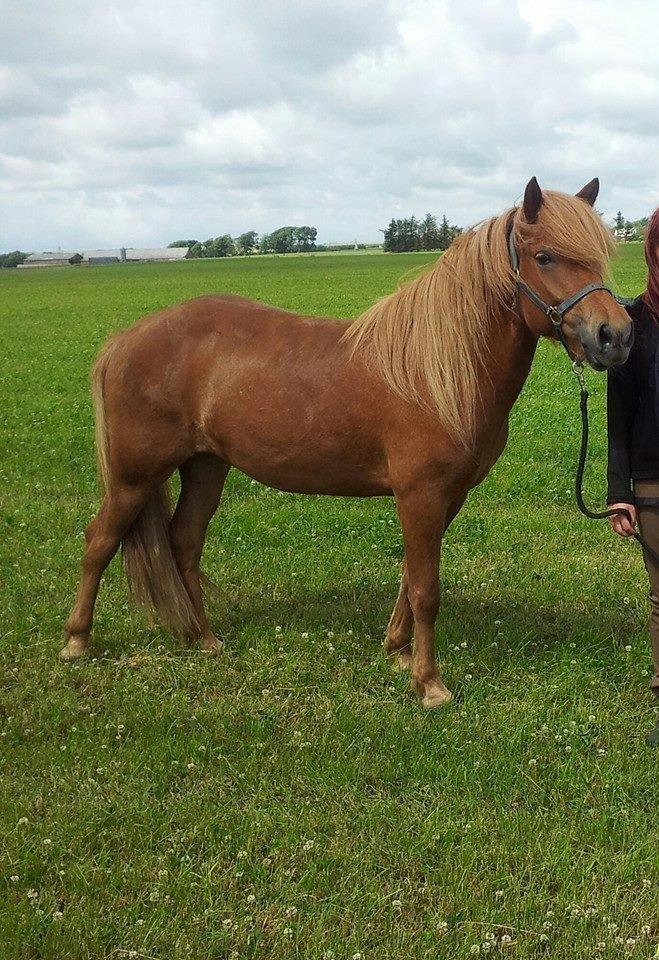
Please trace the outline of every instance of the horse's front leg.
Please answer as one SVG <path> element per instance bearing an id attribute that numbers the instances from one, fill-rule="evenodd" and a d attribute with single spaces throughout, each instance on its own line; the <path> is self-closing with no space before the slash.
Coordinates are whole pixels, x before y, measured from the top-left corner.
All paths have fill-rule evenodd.
<path id="1" fill-rule="evenodd" d="M 441 540 L 445 525 L 447 512 L 447 505 L 436 485 L 422 489 L 409 490 L 397 497 L 397 508 L 401 523 L 406 557 L 407 590 L 413 621 L 412 683 L 426 708 L 437 707 L 451 700 L 451 694 L 439 676 L 435 652 L 435 623 L 439 606 L 439 564 Z"/>

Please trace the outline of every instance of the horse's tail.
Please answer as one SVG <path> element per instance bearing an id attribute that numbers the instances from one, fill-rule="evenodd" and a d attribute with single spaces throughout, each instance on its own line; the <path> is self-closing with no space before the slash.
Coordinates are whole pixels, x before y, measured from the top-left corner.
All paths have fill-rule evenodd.
<path id="1" fill-rule="evenodd" d="M 123 561 L 131 599 L 156 613 L 160 621 L 176 634 L 186 636 L 195 635 L 199 630 L 199 623 L 188 593 L 182 580 L 172 549 L 169 532 L 172 509 L 168 482 L 164 482 L 153 489 L 143 507 L 122 540 Z M 99 478 L 104 490 L 108 490 L 111 480 L 109 461 L 109 442 L 104 397 L 104 385 L 106 372 L 117 339 L 111 340 L 99 356 L 92 370 L 92 394 L 94 410 L 97 458 Z"/>

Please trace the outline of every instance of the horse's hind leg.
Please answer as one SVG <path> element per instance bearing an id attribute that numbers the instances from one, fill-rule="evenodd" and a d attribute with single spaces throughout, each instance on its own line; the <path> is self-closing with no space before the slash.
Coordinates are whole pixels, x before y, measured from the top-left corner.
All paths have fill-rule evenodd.
<path id="1" fill-rule="evenodd" d="M 402 670 L 407 668 L 411 665 L 412 653 L 411 649 L 414 620 L 408 594 L 408 586 L 407 563 L 403 560 L 401 580 L 397 600 L 388 625 L 384 643 L 385 651 L 390 658 L 394 669 Z"/>
<path id="2" fill-rule="evenodd" d="M 128 486 L 115 484 L 106 493 L 99 512 L 86 529 L 85 535 L 86 543 L 81 568 L 81 572 L 76 601 L 65 626 L 67 641 L 59 656 L 65 660 L 72 660 L 84 655 L 88 646 L 96 598 L 102 574 L 115 554 L 122 539 L 147 500 L 151 486 Z"/>
<path id="3" fill-rule="evenodd" d="M 202 453 L 192 457 L 179 468 L 181 483 L 181 493 L 170 526 L 170 538 L 174 555 L 181 577 L 192 602 L 199 626 L 199 637 L 203 651 L 216 652 L 219 644 L 210 628 L 204 608 L 199 565 L 208 526 L 219 504 L 224 484 L 230 465 L 214 455 Z"/>

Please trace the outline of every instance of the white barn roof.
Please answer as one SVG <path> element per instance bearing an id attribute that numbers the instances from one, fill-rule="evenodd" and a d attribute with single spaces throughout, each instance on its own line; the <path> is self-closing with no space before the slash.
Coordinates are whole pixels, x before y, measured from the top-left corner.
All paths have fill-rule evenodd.
<path id="1" fill-rule="evenodd" d="M 32 253 L 27 257 L 25 262 L 36 262 L 59 261 L 67 261 L 76 255 L 76 251 L 49 251 L 47 252 Z"/>
<path id="2" fill-rule="evenodd" d="M 91 259 L 111 259 L 113 258 L 119 260 L 121 255 L 119 249 L 99 249 L 97 250 L 86 250 L 83 254 L 83 260 L 87 261 Z"/>
<path id="3" fill-rule="evenodd" d="M 176 248 L 126 248 L 126 259 L 130 261 L 133 260 L 177 260 L 185 258 L 189 250 L 187 247 L 178 247 Z"/>

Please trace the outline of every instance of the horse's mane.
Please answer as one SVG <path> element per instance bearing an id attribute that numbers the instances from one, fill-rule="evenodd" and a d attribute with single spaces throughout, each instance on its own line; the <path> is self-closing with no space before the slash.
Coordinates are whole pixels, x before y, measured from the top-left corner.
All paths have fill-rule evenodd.
<path id="1" fill-rule="evenodd" d="M 417 278 L 371 306 L 350 324 L 344 336 L 352 343 L 353 354 L 359 352 L 395 393 L 433 411 L 458 442 L 470 449 L 477 420 L 477 409 L 493 324 L 513 302 L 514 282 L 507 247 L 507 233 L 513 220 L 517 243 L 540 238 L 549 250 L 602 273 L 612 250 L 612 236 L 597 213 L 582 199 L 550 191 L 543 191 L 543 204 L 536 224 L 527 224 L 515 207 L 474 227 L 458 237 L 434 265 Z"/>

